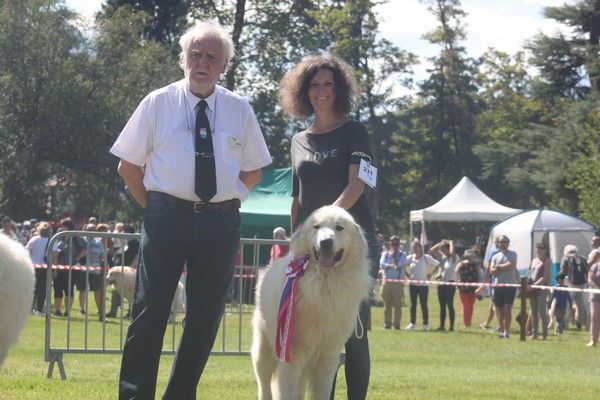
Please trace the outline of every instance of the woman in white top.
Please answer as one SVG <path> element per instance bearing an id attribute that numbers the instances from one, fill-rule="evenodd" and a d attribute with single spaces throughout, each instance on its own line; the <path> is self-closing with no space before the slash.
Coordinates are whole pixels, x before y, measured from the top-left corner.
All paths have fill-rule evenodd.
<path id="1" fill-rule="evenodd" d="M 454 242 L 451 240 L 443 240 L 431 248 L 431 252 L 437 251 L 441 255 L 441 260 L 439 264 L 436 279 L 445 282 L 455 282 L 455 267 L 459 260 L 454 249 Z M 437 291 L 440 310 L 440 324 L 437 331 L 445 331 L 446 308 L 448 310 L 449 322 L 449 332 L 454 330 L 455 311 L 453 303 L 456 287 L 452 285 L 442 285 L 438 285 Z"/>
<path id="2" fill-rule="evenodd" d="M 33 236 L 27 243 L 26 246 L 30 253 L 32 263 L 39 266 L 46 264 L 45 255 L 50 237 L 52 233 L 52 227 L 46 222 L 40 222 L 37 227 L 38 235 Z M 46 268 L 36 267 L 35 270 L 35 284 L 32 314 L 42 313 L 44 308 L 46 289 Z"/>
<path id="3" fill-rule="evenodd" d="M 411 254 L 407 257 L 408 275 L 410 279 L 409 290 L 411 303 L 410 312 L 410 322 L 406 329 L 411 330 L 415 330 L 417 296 L 421 306 L 423 321 L 423 330 L 429 331 L 428 320 L 428 308 L 427 304 L 428 294 L 428 287 L 427 283 L 413 282 L 414 281 L 424 281 L 428 279 L 429 275 L 429 271 L 433 270 L 439 263 L 435 258 L 423 253 L 421 242 L 416 241 L 412 243 Z"/>

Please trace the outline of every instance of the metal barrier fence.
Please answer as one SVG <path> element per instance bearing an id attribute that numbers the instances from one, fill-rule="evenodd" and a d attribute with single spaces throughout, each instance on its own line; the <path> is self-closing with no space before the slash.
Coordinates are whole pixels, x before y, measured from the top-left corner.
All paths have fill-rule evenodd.
<path id="1" fill-rule="evenodd" d="M 61 379 L 67 379 L 63 358 L 63 354 L 121 354 L 129 322 L 128 316 L 125 311 L 126 297 L 121 295 L 120 311 L 114 319 L 105 317 L 108 284 L 105 279 L 110 265 L 107 254 L 103 254 L 103 259 L 100 265 L 91 265 L 88 256 L 85 265 L 78 265 L 70 250 L 63 265 L 54 263 L 52 253 L 58 243 L 67 244 L 71 248 L 76 237 L 87 238 L 86 245 L 89 253 L 92 238 L 104 241 L 108 239 L 121 242 L 123 249 L 129 240 L 139 240 L 139 234 L 93 232 L 89 231 L 64 231 L 56 234 L 49 241 L 46 257 L 48 264 L 36 268 L 46 268 L 45 338 L 44 353 L 48 364 L 47 378 L 52 378 L 55 363 L 57 363 Z M 244 238 L 240 242 L 240 247 L 233 280 L 217 338 L 212 353 L 218 355 L 248 355 L 252 336 L 250 321 L 254 305 L 254 290 L 260 269 L 268 259 L 270 247 L 274 244 L 288 244 L 288 241 Z M 184 313 L 174 313 L 164 338 L 162 354 L 175 354 L 179 337 L 183 329 Z M 66 295 L 63 302 L 67 311 L 64 317 L 54 313 L 53 278 L 56 274 L 63 274 L 62 280 L 66 279 Z M 94 314 L 93 307 L 90 303 L 90 275 L 101 276 L 101 287 L 93 296 L 99 295 L 100 302 L 97 306 L 98 314 Z M 85 287 L 80 295 L 84 300 L 83 309 L 74 308 L 75 300 L 74 296 L 76 280 Z M 121 264 L 112 267 L 122 272 L 129 266 Z M 121 285 L 119 289 L 122 294 L 125 281 L 121 280 Z M 182 281 L 186 280 L 183 272 Z"/>

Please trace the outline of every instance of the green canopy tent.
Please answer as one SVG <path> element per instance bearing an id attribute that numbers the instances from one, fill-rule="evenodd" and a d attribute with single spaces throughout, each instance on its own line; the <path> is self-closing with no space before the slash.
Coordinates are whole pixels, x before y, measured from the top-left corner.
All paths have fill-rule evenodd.
<path id="1" fill-rule="evenodd" d="M 251 238 L 272 239 L 272 235 L 273 229 L 279 226 L 284 227 L 289 235 L 290 229 L 290 217 L 292 182 L 292 176 L 291 168 L 284 168 L 280 169 L 263 169 L 261 182 L 256 185 L 245 200 L 241 203 L 241 234 L 242 238 Z"/>

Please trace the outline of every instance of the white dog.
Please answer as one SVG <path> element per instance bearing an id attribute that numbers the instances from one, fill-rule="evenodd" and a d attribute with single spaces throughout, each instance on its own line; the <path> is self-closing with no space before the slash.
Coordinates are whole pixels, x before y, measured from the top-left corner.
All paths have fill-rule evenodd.
<path id="1" fill-rule="evenodd" d="M 31 310 L 33 298 L 35 279 L 33 266 L 28 252 L 22 245 L 0 233 L 0 367 L 6 357 L 10 346 L 17 342 L 18 336 L 24 325 Z"/>
<path id="2" fill-rule="evenodd" d="M 106 279 L 108 284 L 113 284 L 115 289 L 121 296 L 123 298 L 127 299 L 130 310 L 132 307 L 135 288 L 136 269 L 128 267 L 113 267 L 109 269 Z M 179 281 L 172 304 L 170 322 L 173 322 L 175 313 L 181 312 L 181 313 L 185 311 L 185 290 L 184 285 Z"/>
<path id="3" fill-rule="evenodd" d="M 295 400 L 303 398 L 308 385 L 314 399 L 321 400 L 329 399 L 335 374 L 337 370 L 340 350 L 355 329 L 360 303 L 367 298 L 372 284 L 368 271 L 366 243 L 361 229 L 344 209 L 333 206 L 326 206 L 315 211 L 295 233 L 291 240 L 291 252 L 295 257 L 308 256 L 308 265 L 303 275 L 298 281 L 295 296 L 295 312 L 290 352 L 291 359 L 289 363 L 279 360 L 276 354 L 277 316 L 282 292 L 286 279 L 286 267 L 289 263 L 289 257 L 282 258 L 267 270 L 257 286 L 256 308 L 253 318 L 253 340 L 251 352 L 255 373 L 257 378 L 259 399 Z"/>

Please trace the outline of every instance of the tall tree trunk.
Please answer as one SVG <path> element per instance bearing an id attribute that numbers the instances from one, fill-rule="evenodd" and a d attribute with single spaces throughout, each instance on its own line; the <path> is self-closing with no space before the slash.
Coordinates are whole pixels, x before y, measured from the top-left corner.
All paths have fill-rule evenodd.
<path id="1" fill-rule="evenodd" d="M 246 0 L 237 0 L 236 5 L 236 10 L 232 35 L 232 39 L 236 52 L 232 60 L 230 60 L 230 65 L 226 75 L 226 88 L 233 91 L 236 83 L 236 72 L 242 58 L 242 50 L 240 45 L 240 39 L 245 23 L 245 10 Z"/>

